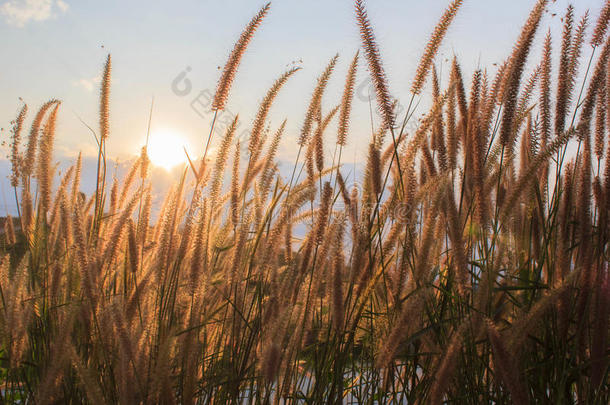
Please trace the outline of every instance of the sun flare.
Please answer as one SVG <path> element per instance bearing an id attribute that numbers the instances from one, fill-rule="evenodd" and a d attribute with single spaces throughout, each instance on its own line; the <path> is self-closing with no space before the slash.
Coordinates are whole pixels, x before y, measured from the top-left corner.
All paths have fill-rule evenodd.
<path id="1" fill-rule="evenodd" d="M 175 131 L 171 130 L 159 130 L 151 133 L 148 143 L 148 155 L 152 164 L 169 170 L 178 165 L 187 162 L 187 158 L 184 149 L 187 145 L 187 143 L 183 136 Z"/>

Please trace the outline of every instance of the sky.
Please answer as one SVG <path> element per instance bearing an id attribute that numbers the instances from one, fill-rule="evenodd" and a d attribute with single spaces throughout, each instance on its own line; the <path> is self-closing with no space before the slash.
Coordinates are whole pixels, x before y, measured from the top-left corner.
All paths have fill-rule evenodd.
<path id="1" fill-rule="evenodd" d="M 65 168 L 81 151 L 87 162 L 95 160 L 96 143 L 87 125 L 97 131 L 100 77 L 107 54 L 112 54 L 113 65 L 110 104 L 110 134 L 107 145 L 109 158 L 125 163 L 137 155 L 145 141 L 152 98 L 154 103 L 151 125 L 151 142 L 158 138 L 162 157 L 167 140 L 186 148 L 193 157 L 202 153 L 212 117 L 209 104 L 223 65 L 242 29 L 265 2 L 260 0 L 182 1 L 0 0 L 0 51 L 3 56 L 0 70 L 0 139 L 8 143 L 10 124 L 25 101 L 31 109 L 29 119 L 43 102 L 51 98 L 62 99 L 55 145 L 55 159 Z M 238 134 L 246 138 L 260 101 L 275 79 L 292 66 L 302 67 L 283 88 L 274 105 L 270 118 L 271 128 L 277 128 L 284 118 L 288 119 L 287 130 L 280 145 L 279 160 L 291 166 L 297 150 L 296 141 L 315 81 L 332 56 L 339 52 L 340 58 L 323 101 L 323 108 L 328 111 L 339 102 L 348 65 L 360 45 L 359 32 L 355 23 L 353 0 L 275 0 L 249 46 L 240 66 L 225 111 L 219 120 L 218 131 L 237 113 L 241 119 Z M 495 72 L 494 63 L 501 63 L 509 54 L 535 0 L 465 0 L 449 30 L 435 62 L 446 85 L 449 60 L 456 54 L 466 77 L 479 67 Z M 449 1 L 445 0 L 368 0 L 366 5 L 380 48 L 392 96 L 403 102 L 409 101 L 411 81 L 430 34 Z M 351 128 L 343 161 L 360 162 L 370 137 L 371 125 L 368 97 L 370 89 L 364 61 L 361 57 Z M 552 33 L 555 52 L 560 47 L 561 19 L 569 2 L 559 0 L 550 3 L 530 58 L 533 64 L 540 58 L 542 37 L 549 28 Z M 6 145 L 0 156 L 0 211 L 12 211 L 7 176 L 9 172 Z M 595 19 L 603 4 L 603 0 L 573 0 L 578 18 L 587 8 Z M 174 171 L 156 170 L 160 183 L 167 184 Z M 420 113 L 424 112 L 429 88 L 422 93 Z M 333 138 L 326 143 L 327 155 L 331 154 L 334 143 Z"/>

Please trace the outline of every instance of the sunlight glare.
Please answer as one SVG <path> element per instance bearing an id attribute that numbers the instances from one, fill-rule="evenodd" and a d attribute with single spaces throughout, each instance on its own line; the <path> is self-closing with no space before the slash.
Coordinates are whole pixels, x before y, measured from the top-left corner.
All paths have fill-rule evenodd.
<path id="1" fill-rule="evenodd" d="M 188 144 L 181 135 L 171 130 L 161 130 L 151 133 L 147 149 L 150 160 L 152 164 L 169 170 L 178 165 L 187 162 L 186 155 L 183 148 Z"/>

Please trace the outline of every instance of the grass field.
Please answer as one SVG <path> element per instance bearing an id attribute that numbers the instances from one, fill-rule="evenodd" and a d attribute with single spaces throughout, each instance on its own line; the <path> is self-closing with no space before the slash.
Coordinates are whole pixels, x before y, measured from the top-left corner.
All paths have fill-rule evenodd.
<path id="1" fill-rule="evenodd" d="M 61 101 L 51 100 L 32 113 L 25 104 L 12 126 L 10 179 L 20 216 L 5 219 L 0 237 L 0 403 L 182 403 L 302 403 L 609 404 L 609 297 L 608 254 L 610 199 L 610 40 L 608 33 L 610 2 L 606 1 L 599 16 L 576 16 L 569 6 L 563 16 L 563 34 L 555 48 L 540 23 L 547 1 L 536 1 L 503 65 L 463 77 L 458 59 L 453 59 L 447 88 L 440 88 L 435 65 L 436 53 L 462 1 L 451 2 L 430 37 L 412 84 L 407 110 L 397 117 L 374 33 L 362 0 L 355 0 L 355 18 L 363 45 L 357 54 L 333 58 L 321 71 L 309 101 L 294 101 L 307 106 L 291 176 L 280 176 L 275 159 L 286 125 L 267 119 L 275 98 L 296 69 L 279 77 L 261 102 L 244 149 L 235 139 L 237 117 L 219 139 L 201 139 L 207 153 L 191 161 L 168 193 L 158 215 L 151 215 L 151 181 L 146 147 L 121 182 L 107 176 L 105 143 L 109 136 L 112 59 L 108 56 L 101 80 L 96 191 L 91 196 L 80 192 L 81 159 L 59 177 L 53 158 L 56 121 L 61 111 Z M 365 173 L 358 187 L 347 186 L 341 161 L 343 147 L 350 142 L 350 114 L 357 70 L 370 74 L 381 124 L 369 138 Z M 255 16 L 238 39 L 219 80 L 213 104 L 215 115 L 223 111 L 242 57 L 270 7 L 269 3 Z M 345 80 L 340 106 L 326 112 L 321 106 L 329 80 Z M 432 105 L 421 120 L 414 117 L 415 105 L 425 86 L 432 89 Z M 333 77 L 336 64 L 349 63 L 347 78 Z M 535 40 L 542 40 L 542 54 L 531 51 Z M 332 120 L 337 120 L 337 133 L 327 130 Z M 331 144 L 335 155 L 323 156 Z M 219 145 L 208 155 L 209 144 Z"/>

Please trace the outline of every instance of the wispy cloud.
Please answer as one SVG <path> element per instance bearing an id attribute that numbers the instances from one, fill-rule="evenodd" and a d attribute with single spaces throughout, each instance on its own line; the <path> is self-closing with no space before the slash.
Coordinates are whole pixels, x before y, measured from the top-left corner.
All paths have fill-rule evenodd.
<path id="1" fill-rule="evenodd" d="M 101 77 L 97 76 L 96 77 L 90 78 L 82 78 L 77 80 L 73 82 L 74 85 L 82 88 L 89 92 L 93 91 L 99 84 L 101 81 Z"/>
<path id="2" fill-rule="evenodd" d="M 0 4 L 0 14 L 7 23 L 19 27 L 24 27 L 28 22 L 35 21 L 43 21 L 64 13 L 69 9 L 69 5 L 64 0 L 8 0 Z"/>

